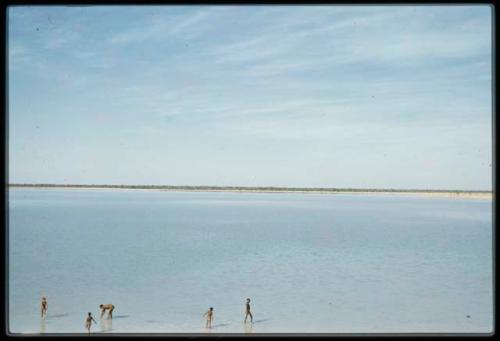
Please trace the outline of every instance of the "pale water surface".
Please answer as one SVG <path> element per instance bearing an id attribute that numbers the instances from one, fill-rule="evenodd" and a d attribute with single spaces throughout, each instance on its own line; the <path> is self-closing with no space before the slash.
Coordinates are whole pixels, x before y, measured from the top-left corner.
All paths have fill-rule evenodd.
<path id="1" fill-rule="evenodd" d="M 492 201 L 401 196 L 244 193 L 223 193 L 47 189 L 9 189 L 9 329 L 15 333 L 84 332 L 84 317 L 90 310 L 99 322 L 93 332 L 175 332 L 204 333 L 202 314 L 211 306 L 215 307 L 213 333 L 328 332 L 490 332 L 493 327 L 492 278 Z M 116 306 L 114 320 L 98 320 L 99 303 L 112 303 Z M 255 323 L 251 326 L 243 324 L 245 300 L 251 297 Z M 49 313 L 45 322 L 40 322 L 38 301 L 43 294 L 49 298 Z"/>

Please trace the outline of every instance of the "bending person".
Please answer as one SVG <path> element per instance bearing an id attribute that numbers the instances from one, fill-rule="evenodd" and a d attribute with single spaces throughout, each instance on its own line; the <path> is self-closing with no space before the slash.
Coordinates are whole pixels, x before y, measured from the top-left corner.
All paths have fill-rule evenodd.
<path id="1" fill-rule="evenodd" d="M 102 318 L 105 312 L 108 311 L 108 318 L 112 318 L 112 313 L 115 307 L 113 304 L 100 304 L 99 307 L 101 309 L 101 313 L 100 317 Z"/>

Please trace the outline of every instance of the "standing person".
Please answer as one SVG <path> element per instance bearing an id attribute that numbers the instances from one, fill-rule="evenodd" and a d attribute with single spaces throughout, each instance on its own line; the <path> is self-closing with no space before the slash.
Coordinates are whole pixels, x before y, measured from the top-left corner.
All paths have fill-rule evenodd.
<path id="1" fill-rule="evenodd" d="M 248 315 L 249 316 L 250 316 L 251 321 L 249 322 L 253 323 L 253 318 L 252 314 L 250 310 L 250 299 L 248 298 L 246 299 L 246 303 L 245 316 L 244 323 L 246 323 Z"/>
<path id="2" fill-rule="evenodd" d="M 108 318 L 112 318 L 112 313 L 115 307 L 113 304 L 100 304 L 99 307 L 101 309 L 101 313 L 100 318 L 102 318 L 107 309 L 108 312 Z"/>
<path id="3" fill-rule="evenodd" d="M 210 328 L 212 327 L 213 311 L 213 307 L 208 308 L 210 309 L 202 316 L 207 316 L 207 318 L 205 328 Z"/>
<path id="4" fill-rule="evenodd" d="M 47 300 L 45 296 L 44 295 L 41 299 L 41 316 L 43 319 L 45 318 L 47 314 L 48 304 Z"/>
<path id="5" fill-rule="evenodd" d="M 85 322 L 85 326 L 88 331 L 88 332 L 90 336 L 90 330 L 92 322 L 93 320 L 96 325 L 97 323 L 93 317 L 92 318 L 91 312 L 88 312 L 88 316 L 86 318 Z"/>

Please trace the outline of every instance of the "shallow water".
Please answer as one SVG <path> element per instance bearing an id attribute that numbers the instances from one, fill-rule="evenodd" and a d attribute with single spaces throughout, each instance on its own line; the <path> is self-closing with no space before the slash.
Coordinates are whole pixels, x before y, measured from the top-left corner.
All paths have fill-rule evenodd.
<path id="1" fill-rule="evenodd" d="M 14 333 L 33 333 L 84 332 L 84 317 L 90 311 L 99 323 L 93 327 L 93 332 L 275 333 L 322 332 L 332 333 L 415 332 L 490 332 L 493 326 L 492 283 L 492 202 L 487 200 L 478 200 L 372 195 L 336 195 L 277 193 L 228 193 L 47 189 L 9 189 L 9 330 Z M 116 306 L 113 320 L 99 319 L 98 305 L 111 302 Z M 254 325 L 243 324 L 245 300 L 249 296 L 252 300 Z M 202 316 L 210 306 L 214 307 L 213 331 L 205 330 Z M 39 300 L 42 295 L 47 296 L 49 304 L 48 317 L 42 322 L 39 315 Z"/>

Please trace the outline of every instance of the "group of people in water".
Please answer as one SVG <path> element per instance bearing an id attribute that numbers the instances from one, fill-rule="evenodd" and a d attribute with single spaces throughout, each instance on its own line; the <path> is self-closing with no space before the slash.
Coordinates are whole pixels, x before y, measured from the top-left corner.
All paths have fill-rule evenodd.
<path id="1" fill-rule="evenodd" d="M 102 319 L 106 311 L 108 312 L 108 319 L 112 319 L 112 313 L 115 307 L 113 304 L 100 304 L 99 307 L 101 311 L 100 319 L 101 317 Z M 98 324 L 92 316 L 90 311 L 87 316 L 85 322 L 85 326 L 88 331 L 89 335 L 91 333 L 90 332 L 92 321 L 96 324 Z"/>
<path id="2" fill-rule="evenodd" d="M 103 318 L 104 314 L 108 311 L 108 319 L 112 319 L 112 314 L 115 307 L 113 304 L 100 304 L 99 307 L 101 311 L 100 318 Z M 48 302 L 46 297 L 44 295 L 41 299 L 41 319 L 45 319 L 47 315 L 48 306 Z M 96 320 L 92 316 L 91 312 L 87 312 L 89 313 L 85 319 L 85 327 L 90 335 L 91 328 L 92 324 L 93 321 L 96 325 L 97 324 Z"/>
<path id="3" fill-rule="evenodd" d="M 103 318 L 104 314 L 108 311 L 108 319 L 112 319 L 112 314 L 115 307 L 113 304 L 100 304 L 99 307 L 101 311 L 100 318 Z M 202 316 L 206 318 L 205 328 L 212 328 L 213 313 L 214 309 L 211 306 L 208 311 Z M 246 298 L 245 313 L 244 323 L 247 323 L 247 318 L 250 317 L 250 322 L 253 323 L 253 316 L 251 312 L 250 303 L 250 298 Z M 43 320 L 47 316 L 48 304 L 47 298 L 45 296 L 41 298 L 41 317 Z M 90 335 L 92 323 L 98 324 L 89 311 L 85 321 L 85 327 Z"/>
<path id="4" fill-rule="evenodd" d="M 251 312 L 250 305 L 250 298 L 246 298 L 245 312 L 245 316 L 244 323 L 248 322 L 247 321 L 247 318 L 250 317 L 250 322 L 253 323 L 253 316 Z M 212 328 L 213 312 L 213 307 L 210 307 L 208 311 L 202 317 L 206 317 L 206 322 L 205 327 L 208 328 Z"/>

